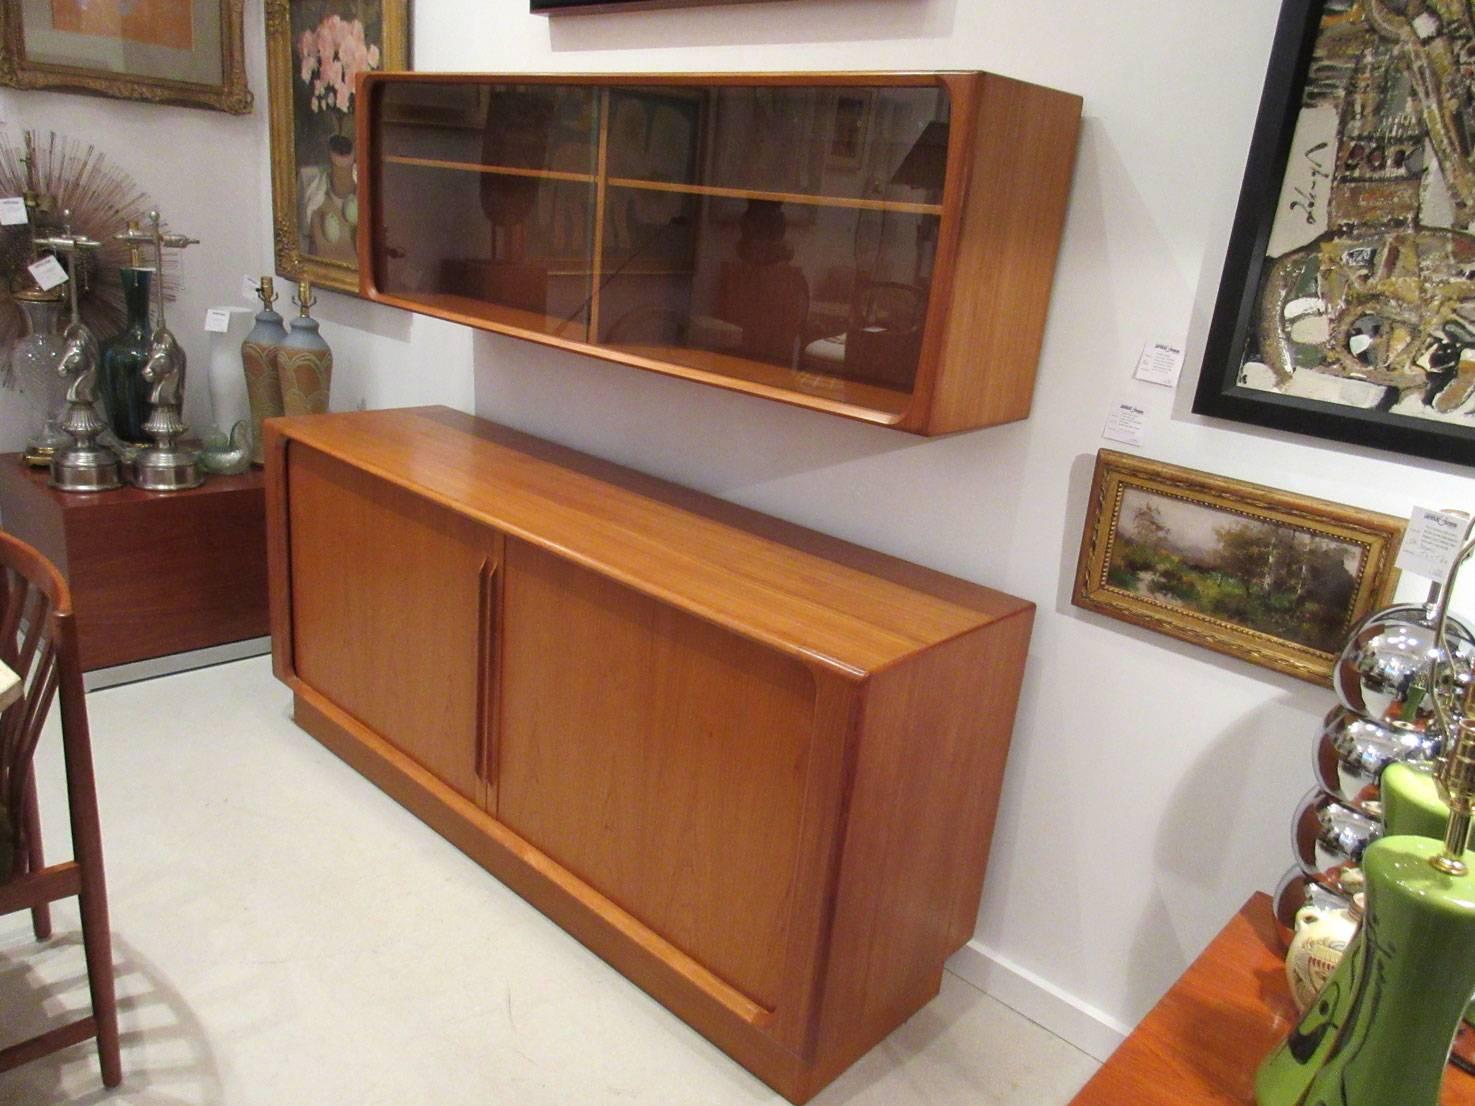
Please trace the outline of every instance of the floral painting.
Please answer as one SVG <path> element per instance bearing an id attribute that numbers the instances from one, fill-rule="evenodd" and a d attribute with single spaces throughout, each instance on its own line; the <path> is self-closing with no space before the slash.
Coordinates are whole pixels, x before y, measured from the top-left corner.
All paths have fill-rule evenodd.
<path id="1" fill-rule="evenodd" d="M 358 74 L 381 67 L 382 9 L 377 0 L 344 3 L 322 0 L 316 3 L 295 3 L 292 9 L 296 75 L 294 86 L 295 127 L 294 146 L 298 176 L 298 220 L 303 252 L 314 256 L 347 262 L 355 260 L 358 213 L 353 139 L 355 84 Z"/>
<path id="2" fill-rule="evenodd" d="M 289 277 L 311 279 L 324 286 L 356 291 L 357 227 L 360 218 L 355 145 L 358 77 L 368 72 L 408 68 L 408 7 L 404 0 L 267 0 L 269 72 L 272 102 L 272 156 L 278 270 Z"/>

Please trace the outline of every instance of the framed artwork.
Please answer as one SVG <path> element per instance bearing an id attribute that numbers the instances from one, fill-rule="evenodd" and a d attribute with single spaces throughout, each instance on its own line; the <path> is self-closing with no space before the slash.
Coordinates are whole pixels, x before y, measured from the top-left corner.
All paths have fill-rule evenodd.
<path id="1" fill-rule="evenodd" d="M 50 89 L 219 110 L 235 114 L 247 114 L 254 104 L 245 73 L 243 39 L 243 0 L 0 0 L 0 85 L 26 89 Z"/>
<path id="2" fill-rule="evenodd" d="M 266 0 L 266 15 L 275 255 L 277 272 L 294 280 L 310 279 L 316 285 L 356 294 L 358 290 L 357 252 L 358 205 L 355 142 L 356 79 L 361 72 L 409 69 L 409 0 Z"/>
<path id="3" fill-rule="evenodd" d="M 1468 4 L 1410 5 L 1388 0 L 1286 0 L 1283 6 L 1193 407 L 1199 413 L 1446 461 L 1475 465 L 1475 236 L 1468 231 L 1475 214 L 1475 157 L 1465 136 L 1475 131 L 1475 17 Z"/>
<path id="4" fill-rule="evenodd" d="M 1310 681 L 1329 685 L 1334 663 L 1358 619 L 1389 602 L 1397 579 L 1394 563 L 1405 520 L 1102 449 L 1098 454 L 1072 600 L 1076 605 Z"/>

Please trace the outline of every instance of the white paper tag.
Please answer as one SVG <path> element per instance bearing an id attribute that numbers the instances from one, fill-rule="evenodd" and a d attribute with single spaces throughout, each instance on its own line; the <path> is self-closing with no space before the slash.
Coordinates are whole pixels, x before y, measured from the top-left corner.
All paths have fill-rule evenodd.
<path id="1" fill-rule="evenodd" d="M 66 272 L 55 256 L 47 256 L 27 267 L 42 290 L 49 290 L 66 282 L 68 277 Z"/>
<path id="2" fill-rule="evenodd" d="M 1106 439 L 1140 447 L 1144 444 L 1147 414 L 1143 407 L 1127 401 L 1121 401 L 1114 404 L 1108 415 L 1102 436 Z"/>
<path id="3" fill-rule="evenodd" d="M 1440 511 L 1416 506 L 1412 511 L 1396 562 L 1396 568 L 1433 580 L 1443 581 L 1447 575 L 1454 558 L 1463 544 L 1470 521 L 1460 512 Z"/>
<path id="4" fill-rule="evenodd" d="M 5 197 L 0 199 L 0 224 L 5 226 L 22 225 L 28 223 L 28 214 L 23 197 Z"/>
<path id="5" fill-rule="evenodd" d="M 1184 350 L 1177 346 L 1165 343 L 1154 343 L 1145 345 L 1134 372 L 1134 378 L 1148 382 L 1169 387 L 1177 386 L 1184 359 Z"/>
<path id="6" fill-rule="evenodd" d="M 259 304 L 260 300 L 258 295 L 259 283 L 259 278 L 254 278 L 248 275 L 242 277 L 242 294 L 244 299 L 248 302 L 254 304 Z"/>
<path id="7" fill-rule="evenodd" d="M 219 308 L 211 308 L 205 313 L 204 330 L 208 332 L 219 333 L 225 333 L 229 330 L 230 318 L 229 311 Z"/>

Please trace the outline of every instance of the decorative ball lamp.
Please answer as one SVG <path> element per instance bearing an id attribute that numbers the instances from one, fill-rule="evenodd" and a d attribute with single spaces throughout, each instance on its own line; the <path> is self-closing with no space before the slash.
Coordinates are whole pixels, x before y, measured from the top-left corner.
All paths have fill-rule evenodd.
<path id="1" fill-rule="evenodd" d="M 1285 1041 L 1264 1060 L 1255 1079 L 1258 1106 L 1436 1106 L 1451 1044 L 1475 987 L 1475 855 L 1466 852 L 1475 801 L 1475 691 L 1470 678 L 1471 636 L 1449 618 L 1448 599 L 1458 567 L 1475 549 L 1469 541 L 1455 558 L 1438 599 L 1426 608 L 1393 608 L 1372 617 L 1357 630 L 1338 668 L 1337 689 L 1353 718 L 1329 714 L 1327 730 L 1336 753 L 1338 787 L 1367 814 L 1366 790 L 1342 785 L 1344 766 L 1355 785 L 1362 763 L 1392 757 L 1381 773 L 1377 812 L 1390 832 L 1361 846 L 1359 857 L 1366 902 L 1362 923 L 1341 960 Z M 1422 736 L 1445 738 L 1432 778 L 1396 761 L 1401 752 L 1419 749 Z M 1357 714 L 1382 729 L 1359 727 Z M 1438 838 L 1418 835 L 1431 828 L 1442 830 Z"/>

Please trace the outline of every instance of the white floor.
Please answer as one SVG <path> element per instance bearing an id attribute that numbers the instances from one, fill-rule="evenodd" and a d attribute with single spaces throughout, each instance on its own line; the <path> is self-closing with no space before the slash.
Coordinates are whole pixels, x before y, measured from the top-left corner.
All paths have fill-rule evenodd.
<path id="1" fill-rule="evenodd" d="M 125 1083 L 104 1094 L 90 1043 L 0 1075 L 0 1104 L 99 1103 L 159 1106 L 396 1106 L 782 1103 L 782 1099 L 371 786 L 289 721 L 290 695 L 272 679 L 264 657 L 91 693 L 90 698 L 119 980 Z M 1095 1061 L 950 974 L 939 997 L 813 1101 L 822 1106 L 1050 1105 L 1066 1103 L 1097 1066 Z M 0 1045 L 34 1031 L 42 1014 L 85 1005 L 86 986 L 71 904 L 57 911 L 57 936 L 43 946 L 32 941 L 26 914 L 0 918 Z M 53 733 L 38 758 L 50 856 L 65 855 L 58 744 Z"/>

